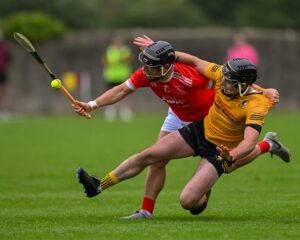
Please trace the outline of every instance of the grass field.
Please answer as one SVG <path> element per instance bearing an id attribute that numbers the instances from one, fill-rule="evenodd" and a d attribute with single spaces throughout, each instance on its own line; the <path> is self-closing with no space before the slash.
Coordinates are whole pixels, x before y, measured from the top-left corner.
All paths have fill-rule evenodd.
<path id="1" fill-rule="evenodd" d="M 84 198 L 81 186 L 77 183 L 76 170 L 79 166 L 83 166 L 90 172 L 102 177 L 124 159 L 154 142 L 164 116 L 160 115 L 141 115 L 129 123 L 116 122 L 107 124 L 99 115 L 88 121 L 73 117 L 33 117 L 14 120 L 10 122 L 0 122 L 0 235 L 0 239 L 171 239 L 300 239 L 300 157 L 299 142 L 300 130 L 299 126 L 300 114 L 294 113 L 272 113 L 268 118 L 263 133 L 269 130 L 276 130 L 284 143 L 288 145 L 293 155 L 293 162 L 286 164 L 275 158 L 271 159 L 268 153 L 250 165 L 230 175 L 225 175 L 215 186 L 207 209 L 202 215 L 193 216 L 181 208 L 178 201 L 181 190 L 192 174 L 198 162 L 198 157 L 174 161 L 169 164 L 167 182 L 158 200 L 153 221 L 126 221 L 119 218 L 139 209 L 143 193 L 144 173 L 135 178 L 120 184 L 106 191 L 101 196 L 91 199 Z"/>

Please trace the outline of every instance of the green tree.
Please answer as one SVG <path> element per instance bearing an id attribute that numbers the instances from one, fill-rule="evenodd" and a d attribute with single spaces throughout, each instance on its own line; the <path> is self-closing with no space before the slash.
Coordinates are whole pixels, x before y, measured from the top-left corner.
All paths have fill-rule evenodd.
<path id="1" fill-rule="evenodd" d="M 29 37 L 35 43 L 44 41 L 61 36 L 65 32 L 65 27 L 64 23 L 44 13 L 38 12 L 25 12 L 23 13 L 18 13 L 7 18 L 2 22 L 2 27 L 4 31 L 7 36 L 12 37 L 14 32 L 19 32 Z"/>
<path id="2" fill-rule="evenodd" d="M 284 0 L 286 1 L 278 0 L 267 0 L 263 1 L 257 0 L 252 0 L 251 4 L 257 6 L 256 10 L 254 11 L 249 8 L 250 5 L 248 1 L 241 1 L 240 5 L 234 16 L 234 21 L 240 26 L 251 26 L 267 28 L 300 28 L 300 18 L 299 13 L 300 5 L 299 1 L 291 0 Z"/>
<path id="3" fill-rule="evenodd" d="M 49 14 L 63 21 L 72 29 L 96 29 L 140 27 L 149 27 L 153 28 L 162 27 L 186 27 L 209 26 L 243 27 L 244 26 L 270 28 L 300 28 L 300 1 L 292 0 L 254 0 L 250 1 L 242 0 L 220 0 L 216 1 L 198 0 L 135 0 L 74 0 L 54 0 L 50 1 L 38 0 L 28 0 L 24 1 L 16 0 L 10 0 L 8 1 L 0 1 L 0 17 L 4 18 L 14 13 L 28 11 L 41 11 Z"/>

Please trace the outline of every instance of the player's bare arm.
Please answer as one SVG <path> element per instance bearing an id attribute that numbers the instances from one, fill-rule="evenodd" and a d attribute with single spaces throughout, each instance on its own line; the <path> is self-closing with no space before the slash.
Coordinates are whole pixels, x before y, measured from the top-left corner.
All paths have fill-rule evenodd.
<path id="1" fill-rule="evenodd" d="M 271 88 L 265 89 L 260 86 L 256 84 L 252 84 L 254 85 L 252 86 L 255 90 L 259 91 L 263 91 L 263 92 L 265 96 L 265 97 L 269 99 L 273 105 L 277 104 L 279 101 L 280 100 L 279 97 L 280 96 L 278 90 L 273 88 Z"/>
<path id="2" fill-rule="evenodd" d="M 232 156 L 232 160 L 236 161 L 238 164 L 239 159 L 241 159 L 246 156 L 253 151 L 258 141 L 259 136 L 259 132 L 257 130 L 250 126 L 247 126 L 245 129 L 244 134 L 244 138 L 239 144 L 237 147 L 230 151 L 230 155 Z"/>
<path id="3" fill-rule="evenodd" d="M 100 107 L 113 104 L 120 101 L 126 97 L 127 96 L 134 92 L 135 91 L 131 89 L 127 86 L 125 82 L 107 91 L 95 99 L 96 103 L 97 103 L 98 107 Z"/>
<path id="4" fill-rule="evenodd" d="M 203 60 L 195 56 L 185 53 L 176 51 L 175 53 L 177 58 L 176 60 L 183 63 L 194 67 L 200 72 L 203 74 L 204 74 L 206 69 L 210 63 L 210 62 Z"/>
<path id="5" fill-rule="evenodd" d="M 280 96 L 278 91 L 277 89 L 269 88 L 268 89 L 264 89 L 263 91 L 265 96 L 274 104 L 277 104 L 278 103 L 280 99 L 279 96 Z"/>
<path id="6" fill-rule="evenodd" d="M 255 147 L 258 140 L 259 135 L 258 131 L 251 127 L 246 127 L 244 136 L 245 136 L 243 141 L 234 149 L 231 152 L 228 147 L 223 145 L 217 146 L 217 150 L 220 158 L 217 160 L 223 161 L 226 165 L 225 173 L 230 173 L 237 169 L 238 168 L 243 166 L 251 162 L 255 158 L 248 158 L 243 156 L 247 156 L 250 152 L 252 152 Z"/>
<path id="7" fill-rule="evenodd" d="M 123 83 L 107 91 L 95 99 L 95 100 L 88 103 L 79 101 L 77 102 L 80 107 L 80 108 L 73 106 L 74 110 L 78 113 L 81 114 L 82 110 L 89 112 L 97 108 L 113 104 L 122 100 L 123 99 L 127 96 L 134 92 L 135 91 L 131 89 L 125 84 L 127 83 Z"/>

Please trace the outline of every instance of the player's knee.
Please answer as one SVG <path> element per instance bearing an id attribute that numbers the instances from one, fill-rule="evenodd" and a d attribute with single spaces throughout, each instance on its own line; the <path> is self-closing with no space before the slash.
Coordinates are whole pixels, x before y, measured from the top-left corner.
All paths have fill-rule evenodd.
<path id="1" fill-rule="evenodd" d="M 164 156 L 161 154 L 157 154 L 157 151 L 155 151 L 151 148 L 149 148 L 139 153 L 138 154 L 138 158 L 140 159 L 140 163 L 147 166 L 150 165 L 154 165 L 158 164 L 157 167 L 162 167 L 167 163 L 168 159 Z"/>
<path id="2" fill-rule="evenodd" d="M 189 209 L 193 209 L 193 208 L 197 201 L 194 198 L 191 194 L 186 193 L 182 193 L 180 196 L 180 203 L 183 208 L 189 210 Z"/>
<path id="3" fill-rule="evenodd" d="M 154 171 L 157 171 L 165 168 L 165 167 L 169 161 L 169 160 L 165 161 L 160 161 L 156 163 L 149 166 L 150 169 Z"/>
<path id="4" fill-rule="evenodd" d="M 147 149 L 143 151 L 139 153 L 138 152 L 138 157 L 140 161 L 140 165 L 141 164 L 145 166 L 147 166 L 154 163 L 155 161 L 155 157 L 152 151 L 150 150 L 152 149 Z"/>

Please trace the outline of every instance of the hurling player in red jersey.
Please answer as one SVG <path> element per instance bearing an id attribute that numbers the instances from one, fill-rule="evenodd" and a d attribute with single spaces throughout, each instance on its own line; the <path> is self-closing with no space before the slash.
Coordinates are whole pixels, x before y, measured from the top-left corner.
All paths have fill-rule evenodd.
<path id="1" fill-rule="evenodd" d="M 148 87 L 160 98 L 169 105 L 169 109 L 168 114 L 158 136 L 158 140 L 170 133 L 183 127 L 189 123 L 203 118 L 207 115 L 208 111 L 214 100 L 214 90 L 209 88 L 209 79 L 202 74 L 193 67 L 182 63 L 175 62 L 175 52 L 172 46 L 168 42 L 162 41 L 153 42 L 151 39 L 152 43 L 143 50 L 139 55 L 139 60 L 142 64 L 142 67 L 135 71 L 127 81 L 109 90 L 98 97 L 93 101 L 87 103 L 81 102 L 77 102 L 82 107 L 78 109 L 75 106 L 75 111 L 80 114 L 83 108 L 87 113 L 100 107 L 116 103 L 129 95 L 139 88 Z M 145 183 L 145 192 L 141 210 L 128 217 L 128 219 L 137 218 L 152 218 L 156 198 L 164 186 L 166 173 L 165 165 L 169 162 L 160 162 L 149 166 L 148 172 Z M 266 94 L 276 102 L 278 101 L 278 92 L 275 90 L 266 90 Z M 138 46 L 142 46 L 137 39 L 135 42 Z M 256 157 L 255 155 L 251 160 Z"/>

